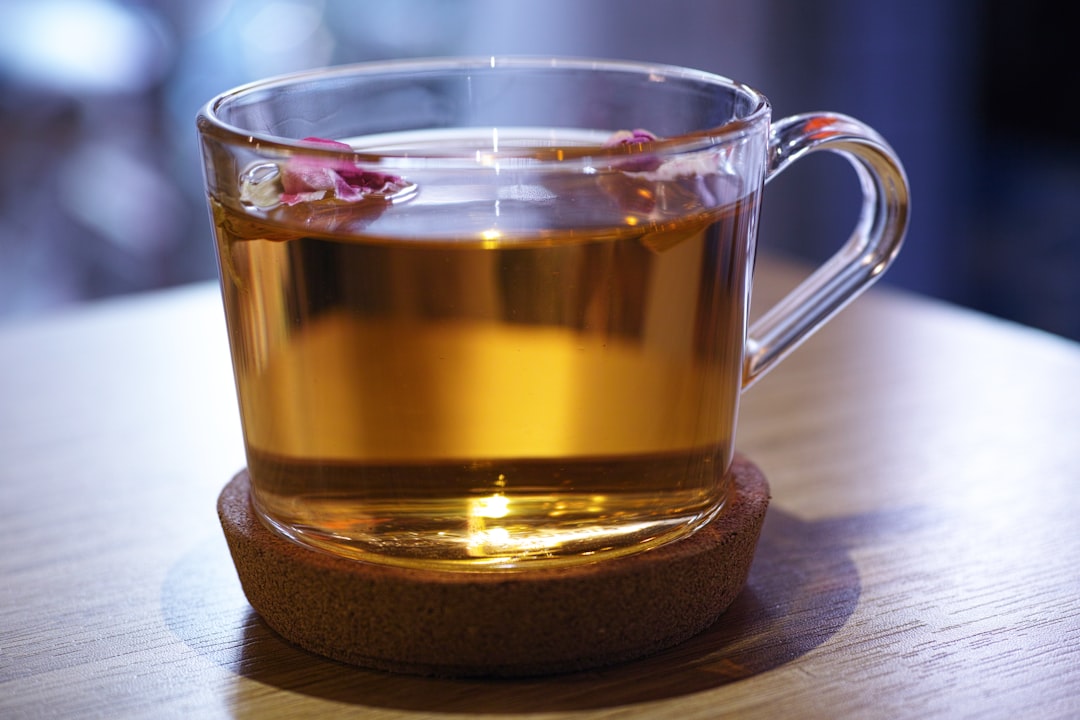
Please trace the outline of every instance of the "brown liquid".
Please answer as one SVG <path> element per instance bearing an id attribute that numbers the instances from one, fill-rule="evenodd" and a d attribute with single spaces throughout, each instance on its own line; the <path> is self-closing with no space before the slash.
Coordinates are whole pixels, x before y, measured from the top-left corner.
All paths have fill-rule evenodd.
<path id="1" fill-rule="evenodd" d="M 346 555 L 393 564 L 464 569 L 511 568 L 595 558 L 637 550 L 685 534 L 715 514 L 724 501 L 741 373 L 749 235 L 758 210 L 756 195 L 745 196 L 718 210 L 678 211 L 675 218 L 638 223 L 608 186 L 590 199 L 575 185 L 574 201 L 593 219 L 585 231 L 580 218 L 525 200 L 500 201 L 495 218 L 491 202 L 476 200 L 426 211 L 422 182 L 418 196 L 399 207 L 278 208 L 267 213 L 230 210 L 213 201 L 229 330 L 256 506 L 275 526 L 296 539 Z M 458 237 L 410 240 L 408 222 L 417 227 L 466 227 Z M 480 230 L 497 222 L 505 228 L 498 233 Z"/>

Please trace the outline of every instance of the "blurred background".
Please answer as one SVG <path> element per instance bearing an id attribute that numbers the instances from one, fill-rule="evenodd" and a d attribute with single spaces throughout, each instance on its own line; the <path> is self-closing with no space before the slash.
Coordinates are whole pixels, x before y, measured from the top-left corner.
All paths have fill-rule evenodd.
<path id="1" fill-rule="evenodd" d="M 1079 63 L 1071 51 L 1078 6 L 1040 0 L 710 0 L 382 0 L 0 0 L 0 324 L 96 299 L 215 278 L 216 273 L 194 126 L 194 114 L 207 99 L 238 84 L 279 73 L 353 61 L 454 54 L 568 54 L 674 63 L 714 71 L 751 84 L 770 97 L 776 117 L 814 110 L 833 110 L 856 116 L 882 132 L 904 160 L 913 189 L 913 214 L 906 247 L 884 282 L 1080 340 L 1080 117 L 1076 92 Z M 854 225 L 859 187 L 843 160 L 819 154 L 778 177 L 764 197 L 761 248 L 817 262 L 835 250 Z"/>

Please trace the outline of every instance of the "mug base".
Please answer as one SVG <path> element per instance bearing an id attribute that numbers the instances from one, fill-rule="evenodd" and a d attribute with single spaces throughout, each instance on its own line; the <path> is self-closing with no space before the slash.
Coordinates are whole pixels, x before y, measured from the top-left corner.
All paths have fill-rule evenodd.
<path id="1" fill-rule="evenodd" d="M 218 499 L 218 513 L 245 596 L 269 627 L 290 642 L 316 654 L 361 667 L 400 673 L 448 677 L 520 677 L 579 671 L 636 659 L 672 647 L 715 624 L 744 586 L 769 502 L 769 486 L 760 469 L 745 457 L 737 456 L 732 467 L 732 493 L 723 512 L 690 536 L 644 552 L 583 565 L 505 573 L 427 571 L 367 563 L 312 549 L 273 533 L 259 521 L 252 506 L 248 471 L 241 471 L 226 486 Z"/>

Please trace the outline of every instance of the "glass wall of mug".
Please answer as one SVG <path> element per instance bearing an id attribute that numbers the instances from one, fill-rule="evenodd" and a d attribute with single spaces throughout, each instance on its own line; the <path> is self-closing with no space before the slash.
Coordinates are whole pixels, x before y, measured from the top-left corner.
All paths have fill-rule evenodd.
<path id="1" fill-rule="evenodd" d="M 255 508 L 273 528 L 300 542 L 358 559 L 408 566 L 465 570 L 516 569 L 585 562 L 637 552 L 689 534 L 724 509 L 744 367 L 750 281 L 761 193 L 769 161 L 769 104 L 758 92 L 720 77 L 680 68 L 576 60 L 460 59 L 351 66 L 256 83 L 213 99 L 199 119 L 233 360 Z"/>

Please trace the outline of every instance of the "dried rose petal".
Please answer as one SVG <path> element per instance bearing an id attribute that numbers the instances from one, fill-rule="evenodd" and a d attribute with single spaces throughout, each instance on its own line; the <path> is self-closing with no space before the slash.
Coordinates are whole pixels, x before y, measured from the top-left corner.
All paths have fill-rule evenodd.
<path id="1" fill-rule="evenodd" d="M 657 137 L 650 131 L 642 129 L 636 129 L 632 131 L 626 130 L 621 130 L 616 132 L 605 141 L 604 147 L 613 147 L 618 145 L 633 144 L 656 141 Z"/>
<path id="2" fill-rule="evenodd" d="M 655 157 L 647 155 L 633 161 L 621 162 L 616 166 L 625 172 L 644 173 L 649 180 L 670 181 L 682 177 L 701 177 L 715 173 L 719 165 L 719 154 L 699 154 L 688 157 L 679 156 L 663 161 Z M 623 145 L 638 144 L 655 141 L 659 138 L 649 130 L 636 129 L 632 131 L 621 130 L 614 133 L 606 140 L 603 146 L 609 148 Z"/>
<path id="3" fill-rule="evenodd" d="M 675 156 L 665 160 L 657 156 L 645 154 L 614 162 L 612 166 L 621 172 L 600 177 L 600 184 L 622 209 L 639 216 L 649 217 L 681 214 L 703 208 L 718 207 L 734 200 L 737 195 L 738 186 L 730 175 L 722 172 L 723 151 L 693 153 L 688 156 Z M 608 148 L 652 142 L 659 138 L 645 129 L 631 130 L 621 130 L 611 135 L 603 145 Z"/>
<path id="4" fill-rule="evenodd" d="M 319 145 L 324 145 L 332 148 L 350 152 L 352 151 L 352 147 L 346 143 L 340 141 L 312 136 L 302 138 L 302 142 Z"/>
<path id="5" fill-rule="evenodd" d="M 629 145 L 636 145 L 657 140 L 657 136 L 649 131 L 641 129 L 633 130 L 620 130 L 614 133 L 604 142 L 603 147 L 608 148 Z M 645 172 L 654 170 L 660 166 L 661 162 L 659 158 L 651 155 L 645 155 L 618 162 L 617 167 L 626 172 Z"/>
<path id="6" fill-rule="evenodd" d="M 341 160 L 331 160 L 297 157 L 289 160 L 282 169 L 281 176 L 282 192 L 279 200 L 287 205 L 316 201 L 332 197 L 345 202 L 356 202 L 373 194 L 392 195 L 409 187 L 409 183 L 397 176 L 365 170 L 354 164 Z M 346 143 L 315 137 L 307 137 L 302 141 L 351 152 L 352 148 Z"/>

